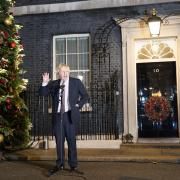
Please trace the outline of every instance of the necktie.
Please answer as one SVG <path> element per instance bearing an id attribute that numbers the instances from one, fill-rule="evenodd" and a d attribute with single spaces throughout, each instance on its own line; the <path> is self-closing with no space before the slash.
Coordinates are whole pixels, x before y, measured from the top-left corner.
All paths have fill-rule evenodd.
<path id="1" fill-rule="evenodd" d="M 61 98 L 62 96 L 61 100 L 62 102 L 61 103 L 61 107 L 60 112 L 63 114 L 65 111 L 65 88 L 64 83 L 65 83 L 63 80 L 61 92 Z"/>

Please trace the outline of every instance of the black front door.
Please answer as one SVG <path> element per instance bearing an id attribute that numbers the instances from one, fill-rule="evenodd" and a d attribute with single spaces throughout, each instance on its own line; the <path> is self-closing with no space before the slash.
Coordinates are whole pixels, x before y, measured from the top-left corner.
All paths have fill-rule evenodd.
<path id="1" fill-rule="evenodd" d="M 178 137 L 178 120 L 177 97 L 176 74 L 176 62 L 153 62 L 151 63 L 137 63 L 136 67 L 137 73 L 137 105 L 138 127 L 138 133 L 139 137 L 148 138 L 171 137 Z"/>

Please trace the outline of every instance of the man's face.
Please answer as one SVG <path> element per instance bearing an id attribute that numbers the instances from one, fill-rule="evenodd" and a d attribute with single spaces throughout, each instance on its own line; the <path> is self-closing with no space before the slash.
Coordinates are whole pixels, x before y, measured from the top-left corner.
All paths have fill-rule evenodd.
<path id="1" fill-rule="evenodd" d="M 68 79 L 69 79 L 70 71 L 69 67 L 64 67 L 66 66 L 62 67 L 59 71 L 59 73 L 60 79 L 61 79 L 65 81 Z"/>

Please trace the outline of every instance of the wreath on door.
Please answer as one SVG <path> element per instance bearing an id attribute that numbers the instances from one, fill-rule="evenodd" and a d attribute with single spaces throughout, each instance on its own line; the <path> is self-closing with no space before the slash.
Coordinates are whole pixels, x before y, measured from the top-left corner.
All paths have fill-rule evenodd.
<path id="1" fill-rule="evenodd" d="M 167 118 L 170 114 L 170 105 L 168 101 L 165 97 L 161 96 L 152 96 L 146 101 L 144 109 L 145 111 L 146 116 L 150 119 L 149 120 L 155 121 L 157 122 L 166 120 Z"/>

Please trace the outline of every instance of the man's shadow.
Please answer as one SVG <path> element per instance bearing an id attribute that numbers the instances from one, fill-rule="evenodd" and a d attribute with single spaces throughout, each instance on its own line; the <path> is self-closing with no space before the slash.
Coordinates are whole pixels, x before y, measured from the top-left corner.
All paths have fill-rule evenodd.
<path id="1" fill-rule="evenodd" d="M 36 161 L 30 160 L 20 160 L 18 161 L 11 161 L 11 162 L 24 164 L 28 165 L 27 164 L 33 167 L 37 167 L 41 169 L 41 174 L 45 177 L 51 177 L 59 175 L 60 176 L 74 177 L 83 178 L 81 179 L 86 180 L 86 178 L 84 174 L 85 173 L 81 174 L 75 172 L 71 172 L 70 169 L 65 168 L 64 170 L 60 171 L 59 171 L 56 173 L 50 176 L 49 174 L 49 170 L 54 166 L 54 162 L 52 160 L 52 162 L 47 160 L 47 161 L 42 160 L 41 162 L 41 160 L 37 161 L 36 159 Z"/>

